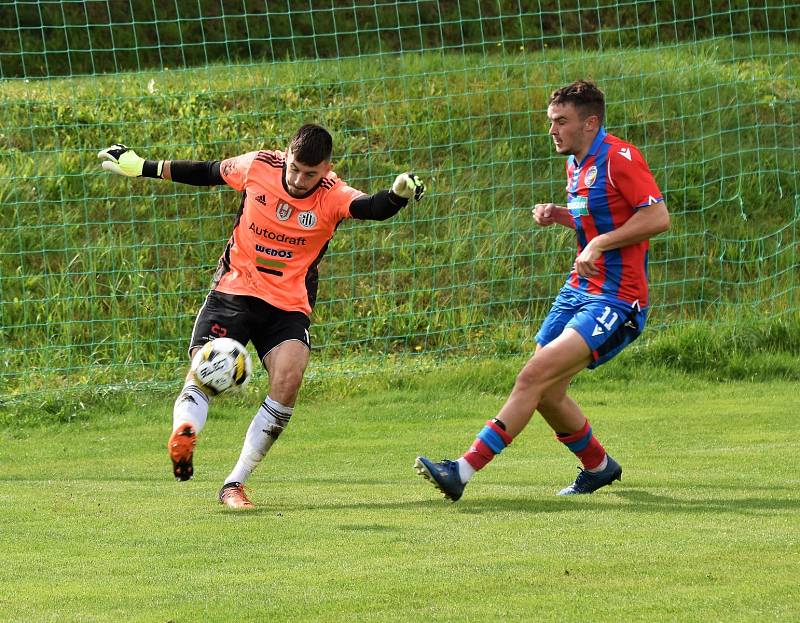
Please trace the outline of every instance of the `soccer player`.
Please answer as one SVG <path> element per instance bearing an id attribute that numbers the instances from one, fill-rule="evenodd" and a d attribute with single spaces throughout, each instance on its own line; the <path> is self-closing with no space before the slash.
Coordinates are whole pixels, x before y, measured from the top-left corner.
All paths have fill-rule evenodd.
<path id="1" fill-rule="evenodd" d="M 536 204 L 532 212 L 536 225 L 544 227 L 556 224 L 575 230 L 578 250 L 572 270 L 536 336 L 536 351 L 517 376 L 513 390 L 496 417 L 488 421 L 466 453 L 455 461 L 434 462 L 422 455 L 415 460 L 416 472 L 433 483 L 449 499 L 457 502 L 470 478 L 484 467 L 522 431 L 537 410 L 554 432 L 557 439 L 583 463 L 576 480 L 558 495 L 588 494 L 621 478 L 622 469 L 599 442 L 582 410 L 566 393 L 571 380 L 582 368 L 594 368 L 610 360 L 643 332 L 648 309 L 647 263 L 649 238 L 669 228 L 669 216 L 663 197 L 641 153 L 632 145 L 606 132 L 603 126 L 605 110 L 604 95 L 593 82 L 581 80 L 552 92 L 547 112 L 551 136 L 557 152 L 568 157 L 566 164 L 567 205 Z"/>
<path id="2" fill-rule="evenodd" d="M 311 124 L 300 127 L 285 151 L 255 151 L 220 161 L 145 160 L 123 145 L 116 144 L 97 153 L 104 169 L 124 176 L 160 178 L 198 186 L 227 184 L 243 195 L 230 238 L 219 261 L 212 287 L 196 317 L 189 348 L 189 360 L 202 345 L 219 337 L 230 337 L 246 345 L 251 340 L 269 376 L 270 390 L 248 428 L 239 460 L 224 482 L 218 496 L 220 503 L 232 508 L 253 508 L 242 486 L 290 421 L 310 353 L 310 315 L 317 296 L 318 266 L 338 225 L 347 218 L 383 221 L 395 215 L 411 199 L 420 200 L 426 188 L 414 173 L 398 174 L 391 188 L 369 195 L 347 185 L 331 169 L 332 137 L 324 127 Z M 184 482 L 193 476 L 193 456 L 197 439 L 206 422 L 211 398 L 188 373 L 173 409 L 173 431 L 167 444 L 175 478 Z"/>

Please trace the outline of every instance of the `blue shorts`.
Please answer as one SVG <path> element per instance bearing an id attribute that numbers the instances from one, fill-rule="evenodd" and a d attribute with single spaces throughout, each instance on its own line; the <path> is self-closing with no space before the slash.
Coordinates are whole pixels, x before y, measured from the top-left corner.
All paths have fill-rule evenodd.
<path id="1" fill-rule="evenodd" d="M 580 292 L 566 285 L 561 290 L 535 338 L 539 345 L 544 346 L 558 337 L 568 327 L 578 332 L 589 346 L 593 360 L 587 367 L 594 368 L 610 360 L 640 335 L 646 323 L 647 309 L 640 309 L 622 301 L 612 301 Z"/>

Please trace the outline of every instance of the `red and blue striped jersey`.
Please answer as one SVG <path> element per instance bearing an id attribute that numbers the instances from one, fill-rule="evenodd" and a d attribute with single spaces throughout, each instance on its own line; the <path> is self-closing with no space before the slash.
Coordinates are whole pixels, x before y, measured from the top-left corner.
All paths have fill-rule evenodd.
<path id="1" fill-rule="evenodd" d="M 566 167 L 567 179 L 568 210 L 575 225 L 579 255 L 590 240 L 597 236 L 618 229 L 640 208 L 663 201 L 661 192 L 643 156 L 636 147 L 608 133 L 602 127 L 582 163 L 578 163 L 573 155 L 568 158 Z M 629 246 L 604 252 L 596 263 L 600 273 L 589 278 L 579 276 L 574 267 L 565 284 L 582 292 L 632 304 L 637 301 L 641 308 L 648 306 L 648 287 L 647 268 L 649 241 L 646 240 Z"/>

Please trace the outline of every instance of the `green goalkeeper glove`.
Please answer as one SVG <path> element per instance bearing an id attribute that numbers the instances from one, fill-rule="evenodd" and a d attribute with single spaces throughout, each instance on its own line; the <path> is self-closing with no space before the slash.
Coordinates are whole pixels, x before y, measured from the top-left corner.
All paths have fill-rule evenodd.
<path id="1" fill-rule="evenodd" d="M 163 165 L 163 161 L 158 161 L 146 160 L 137 155 L 134 151 L 122 144 L 115 144 L 97 153 L 98 157 L 103 160 L 102 165 L 102 169 L 121 175 L 129 177 L 148 177 L 161 178 Z"/>
<path id="2" fill-rule="evenodd" d="M 392 186 L 391 191 L 398 196 L 409 200 L 413 198 L 417 201 L 421 200 L 425 193 L 426 188 L 421 179 L 416 174 L 409 172 L 398 175 Z"/>

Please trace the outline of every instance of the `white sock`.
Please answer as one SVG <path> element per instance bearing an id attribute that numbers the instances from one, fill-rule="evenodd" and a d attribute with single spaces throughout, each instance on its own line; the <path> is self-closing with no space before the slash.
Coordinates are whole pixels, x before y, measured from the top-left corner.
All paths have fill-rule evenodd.
<path id="1" fill-rule="evenodd" d="M 263 458 L 274 442 L 280 435 L 288 423 L 294 408 L 281 404 L 267 396 L 251 423 L 247 432 L 239 459 L 233 470 L 225 480 L 225 484 L 232 482 L 244 483 Z"/>
<path id="2" fill-rule="evenodd" d="M 187 381 L 175 402 L 173 410 L 173 432 L 181 425 L 185 423 L 190 423 L 196 434 L 199 433 L 205 425 L 207 418 L 209 406 L 209 397 L 192 381 Z"/>
<path id="3" fill-rule="evenodd" d="M 459 467 L 459 473 L 460 479 L 462 484 L 466 484 L 470 479 L 476 472 L 476 471 L 463 456 L 456 461 Z"/>
<path id="4" fill-rule="evenodd" d="M 587 469 L 588 472 L 593 473 L 597 473 L 602 471 L 606 469 L 608 463 L 608 459 L 607 455 L 605 455 L 602 461 L 599 465 L 594 468 L 591 469 Z"/>

